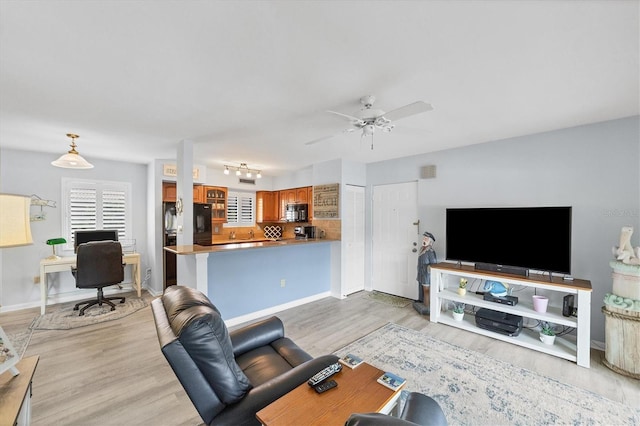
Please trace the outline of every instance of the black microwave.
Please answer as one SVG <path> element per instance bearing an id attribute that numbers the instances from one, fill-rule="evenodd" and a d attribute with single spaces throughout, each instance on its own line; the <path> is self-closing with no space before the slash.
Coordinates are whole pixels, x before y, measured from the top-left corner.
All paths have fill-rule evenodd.
<path id="1" fill-rule="evenodd" d="M 286 222 L 307 222 L 308 216 L 307 214 L 308 210 L 308 204 L 303 204 L 297 203 L 295 204 L 287 204 L 286 208 L 285 217 Z"/>

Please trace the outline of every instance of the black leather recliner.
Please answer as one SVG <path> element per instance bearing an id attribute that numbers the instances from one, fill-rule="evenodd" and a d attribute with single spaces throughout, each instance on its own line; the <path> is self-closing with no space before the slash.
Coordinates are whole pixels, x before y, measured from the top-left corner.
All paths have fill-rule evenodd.
<path id="1" fill-rule="evenodd" d="M 314 359 L 284 335 L 284 324 L 275 316 L 229 333 L 217 309 L 204 294 L 192 288 L 181 286 L 171 286 L 165 290 L 163 296 L 152 301 L 152 310 L 162 351 L 204 422 L 208 425 L 212 424 L 229 425 L 260 424 L 255 415 L 260 410 L 306 381 L 320 370 L 337 361 L 337 356 L 325 355 Z"/>
<path id="2" fill-rule="evenodd" d="M 344 426 L 409 426 L 413 425 L 434 426 L 446 426 L 447 422 L 444 414 L 441 408 L 435 400 L 423 394 L 415 392 L 410 392 L 398 418 L 378 413 L 356 413 L 351 415 Z"/>

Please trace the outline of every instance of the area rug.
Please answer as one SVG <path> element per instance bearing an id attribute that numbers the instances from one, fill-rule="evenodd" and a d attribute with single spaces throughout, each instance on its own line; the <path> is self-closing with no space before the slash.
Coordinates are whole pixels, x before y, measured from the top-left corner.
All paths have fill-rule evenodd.
<path id="1" fill-rule="evenodd" d="M 31 339 L 33 332 L 32 328 L 27 330 L 13 333 L 7 333 L 7 336 L 19 357 L 22 358 Z"/>
<path id="2" fill-rule="evenodd" d="M 382 370 L 392 372 L 407 379 L 405 390 L 421 392 L 433 398 L 440 404 L 450 425 L 640 425 L 640 411 L 605 398 L 599 395 L 487 356 L 433 338 L 424 333 L 390 323 L 337 351 L 336 355 L 341 356 L 350 353 L 360 356 L 368 363 Z"/>
<path id="3" fill-rule="evenodd" d="M 115 320 L 125 317 L 147 306 L 148 305 L 144 299 L 135 297 L 127 297 L 124 304 L 116 303 L 116 309 L 112 312 L 110 306 L 105 304 L 101 306 L 94 306 L 86 310 L 84 316 L 79 316 L 79 311 L 74 311 L 72 306 L 61 309 L 55 312 L 42 315 L 36 318 L 30 326 L 31 329 L 38 330 L 62 330 L 76 328 L 103 322 Z"/>
<path id="4" fill-rule="evenodd" d="M 369 292 L 369 296 L 373 301 L 384 303 L 392 306 L 401 308 L 406 306 L 413 302 L 412 300 L 405 298 L 385 293 L 376 291 Z"/>

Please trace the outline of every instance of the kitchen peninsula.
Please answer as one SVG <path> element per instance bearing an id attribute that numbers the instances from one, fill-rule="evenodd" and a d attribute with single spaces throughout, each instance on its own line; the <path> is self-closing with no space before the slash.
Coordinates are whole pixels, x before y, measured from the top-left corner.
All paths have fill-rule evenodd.
<path id="1" fill-rule="evenodd" d="M 276 312 L 280 310 L 310 302 L 334 294 L 339 294 L 340 280 L 340 241 L 332 239 L 286 239 L 280 240 L 241 241 L 208 246 L 192 245 L 166 246 L 165 250 L 175 254 L 186 261 L 188 282 L 181 282 L 181 276 L 179 272 L 178 284 L 191 286 L 205 293 L 220 311 L 227 325 L 233 325 Z"/>

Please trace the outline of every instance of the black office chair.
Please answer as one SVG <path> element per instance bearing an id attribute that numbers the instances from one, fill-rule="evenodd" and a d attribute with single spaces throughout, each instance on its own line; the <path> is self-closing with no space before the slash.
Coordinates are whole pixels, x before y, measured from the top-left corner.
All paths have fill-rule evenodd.
<path id="1" fill-rule="evenodd" d="M 112 311 L 115 310 L 115 304 L 110 301 L 120 299 L 120 303 L 125 303 L 125 297 L 104 297 L 103 292 L 103 287 L 119 284 L 124 280 L 124 267 L 121 244 L 114 241 L 96 241 L 80 244 L 77 248 L 77 254 L 76 267 L 71 269 L 76 281 L 76 288 L 97 288 L 98 292 L 97 299 L 82 302 L 78 303 L 74 306 L 74 310 L 78 310 L 80 305 L 87 304 L 80 311 L 79 316 L 84 315 L 86 309 L 96 304 L 100 306 L 104 303 L 110 305 Z"/>

